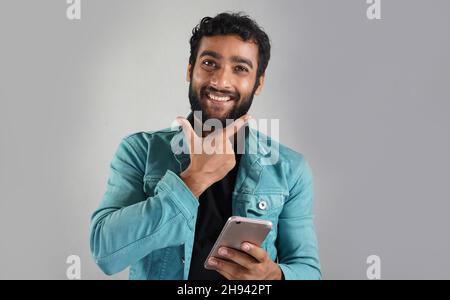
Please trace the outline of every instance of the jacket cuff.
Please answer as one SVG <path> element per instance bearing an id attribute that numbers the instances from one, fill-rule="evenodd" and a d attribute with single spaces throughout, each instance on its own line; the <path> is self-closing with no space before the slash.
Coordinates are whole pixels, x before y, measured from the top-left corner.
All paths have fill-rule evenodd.
<path id="1" fill-rule="evenodd" d="M 188 224 L 191 229 L 195 228 L 196 219 L 199 201 L 186 185 L 180 177 L 171 170 L 167 170 L 166 174 L 163 177 L 159 183 L 164 190 L 172 196 L 170 197 L 186 219 Z"/>

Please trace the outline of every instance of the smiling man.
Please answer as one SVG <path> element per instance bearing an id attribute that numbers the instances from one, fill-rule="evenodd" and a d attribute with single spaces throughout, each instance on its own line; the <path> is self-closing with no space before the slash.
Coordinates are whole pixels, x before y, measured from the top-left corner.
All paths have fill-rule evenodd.
<path id="1" fill-rule="evenodd" d="M 268 35 L 250 17 L 239 14 L 222 13 L 213 18 L 205 17 L 194 29 L 190 41 L 191 53 L 187 70 L 189 85 L 189 97 L 192 113 L 186 118 L 178 117 L 179 127 L 158 131 L 135 133 L 124 138 L 113 158 L 107 188 L 99 208 L 94 212 L 91 222 L 91 251 L 96 262 L 106 274 L 113 274 L 130 266 L 130 279 L 321 279 L 320 266 L 312 216 L 312 178 L 310 168 L 302 155 L 274 141 L 248 126 L 250 108 L 254 97 L 260 93 L 264 85 L 265 73 L 270 57 L 270 45 Z M 229 216 L 240 216 L 271 221 L 274 227 L 261 245 L 243 243 L 240 249 L 220 248 L 218 257 L 213 257 L 207 262 L 214 270 L 204 269 L 205 261 Z M 173 140 L 181 135 L 189 153 L 174 151 Z M 278 151 L 276 161 L 268 160 L 265 154 L 269 144 Z M 208 144 L 212 151 L 193 151 L 198 144 L 203 146 L 211 136 L 217 142 Z M 244 148 L 234 141 L 239 134 L 244 137 Z M 252 146 L 266 151 L 248 152 Z M 222 126 L 205 126 L 215 120 Z"/>
<path id="2" fill-rule="evenodd" d="M 258 66 L 258 45 L 252 41 L 244 42 L 240 36 L 235 34 L 214 36 L 203 36 L 199 45 L 197 33 L 191 38 L 191 43 L 194 47 L 188 68 L 187 80 L 191 82 L 189 89 L 189 97 L 192 110 L 202 112 L 203 120 L 214 118 L 221 120 L 225 127 L 225 119 L 237 119 L 246 113 L 250 109 L 254 94 L 260 94 L 264 81 L 263 71 L 267 65 L 270 52 L 269 44 L 262 50 L 267 62 Z M 193 56 L 196 52 L 198 57 Z M 268 36 L 261 36 L 262 39 Z"/>

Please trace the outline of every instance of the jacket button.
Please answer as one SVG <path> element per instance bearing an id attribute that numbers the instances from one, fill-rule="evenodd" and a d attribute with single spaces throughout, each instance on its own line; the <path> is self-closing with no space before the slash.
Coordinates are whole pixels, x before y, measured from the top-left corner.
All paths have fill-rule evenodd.
<path id="1" fill-rule="evenodd" d="M 268 209 L 267 208 L 267 202 L 265 200 L 261 200 L 258 204 L 259 209 L 264 210 Z"/>
<path id="2" fill-rule="evenodd" d="M 183 256 L 182 259 L 181 258 L 183 265 L 185 262 L 185 260 Z"/>

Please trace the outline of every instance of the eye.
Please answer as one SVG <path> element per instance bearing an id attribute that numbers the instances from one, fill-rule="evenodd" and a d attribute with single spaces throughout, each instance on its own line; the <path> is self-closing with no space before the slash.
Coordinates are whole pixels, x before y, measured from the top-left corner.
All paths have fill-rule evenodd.
<path id="1" fill-rule="evenodd" d="M 248 72 L 248 69 L 246 67 L 239 65 L 235 67 L 235 70 L 238 72 Z"/>
<path id="2" fill-rule="evenodd" d="M 201 63 L 204 65 L 208 67 L 215 67 L 216 65 L 216 63 L 214 61 L 210 60 L 205 60 Z"/>

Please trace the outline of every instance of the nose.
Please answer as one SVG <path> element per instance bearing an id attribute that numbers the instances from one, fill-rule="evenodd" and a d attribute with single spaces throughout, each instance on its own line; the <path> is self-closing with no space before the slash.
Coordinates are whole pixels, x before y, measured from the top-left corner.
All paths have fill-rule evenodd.
<path id="1" fill-rule="evenodd" d="M 219 90 L 231 90 L 232 85 L 231 80 L 232 82 L 232 72 L 226 66 L 215 71 L 211 79 L 211 85 L 215 88 Z"/>

